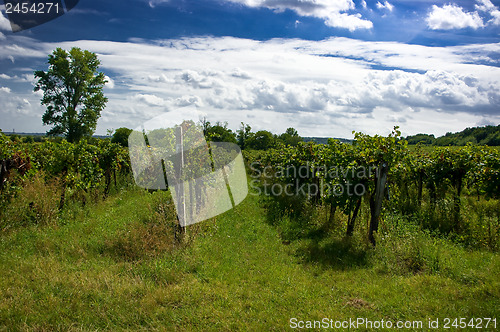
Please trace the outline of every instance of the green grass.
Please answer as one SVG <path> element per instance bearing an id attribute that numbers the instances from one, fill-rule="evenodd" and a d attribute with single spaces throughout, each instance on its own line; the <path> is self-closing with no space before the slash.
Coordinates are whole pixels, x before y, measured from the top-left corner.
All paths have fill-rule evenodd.
<path id="1" fill-rule="evenodd" d="M 500 262 L 498 254 L 484 251 L 470 251 L 445 240 L 437 240 L 423 233 L 412 237 L 410 231 L 403 230 L 402 240 L 380 238 L 380 246 L 374 250 L 355 239 L 350 242 L 333 236 L 320 238 L 308 237 L 288 242 L 283 240 L 278 228 L 267 223 L 265 210 L 258 197 L 250 196 L 233 210 L 189 228 L 186 243 L 179 244 L 172 240 L 172 229 L 156 221 L 158 202 L 167 195 L 128 190 L 74 214 L 66 213 L 66 218 L 54 225 L 21 227 L 0 235 L 0 330 L 40 330 L 204 330 L 288 330 L 292 316 L 302 320 L 319 320 L 325 317 L 336 320 L 362 317 L 373 320 L 423 320 L 448 317 L 499 317 L 500 299 Z M 411 269 L 412 259 L 423 268 Z"/>

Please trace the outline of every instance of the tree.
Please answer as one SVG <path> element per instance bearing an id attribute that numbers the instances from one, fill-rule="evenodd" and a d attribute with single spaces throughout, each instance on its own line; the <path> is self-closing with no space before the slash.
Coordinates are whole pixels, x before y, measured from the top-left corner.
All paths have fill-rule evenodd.
<path id="1" fill-rule="evenodd" d="M 40 70 L 34 73 L 35 79 L 39 79 L 33 91 L 44 91 L 40 103 L 48 108 L 42 118 L 44 125 L 55 125 L 46 133 L 50 135 L 64 135 L 69 142 L 76 142 L 85 136 L 91 136 L 94 132 L 101 112 L 104 108 L 108 99 L 103 94 L 103 87 L 107 81 L 104 74 L 98 71 L 100 63 L 96 54 L 79 48 L 74 47 L 68 52 L 60 48 L 55 49 L 48 59 L 49 68 L 47 72 Z"/>
<path id="2" fill-rule="evenodd" d="M 113 135 L 111 139 L 112 144 L 113 143 L 117 143 L 124 147 L 128 147 L 128 138 L 130 134 L 133 130 L 125 127 L 121 127 L 116 130 Z"/>
<path id="3" fill-rule="evenodd" d="M 237 132 L 237 137 L 238 145 L 239 145 L 241 149 L 244 149 L 246 147 L 246 143 L 248 139 L 252 136 L 251 129 L 250 125 L 242 123 L 241 121 L 241 126 L 239 130 Z"/>
<path id="4" fill-rule="evenodd" d="M 297 130 L 293 128 L 287 128 L 285 132 L 279 136 L 279 139 L 286 145 L 297 146 L 299 142 L 303 141 L 303 140 L 298 134 Z"/>
<path id="5" fill-rule="evenodd" d="M 234 134 L 231 129 L 227 128 L 227 123 L 223 123 L 217 122 L 214 126 L 210 126 L 207 131 L 207 138 L 209 141 L 218 142 L 224 142 L 237 143 L 236 136 L 235 132 Z"/>
<path id="6" fill-rule="evenodd" d="M 274 146 L 275 140 L 273 135 L 271 132 L 264 130 L 260 130 L 262 131 L 258 131 L 248 139 L 246 145 L 249 149 L 260 150 L 266 150 Z"/>

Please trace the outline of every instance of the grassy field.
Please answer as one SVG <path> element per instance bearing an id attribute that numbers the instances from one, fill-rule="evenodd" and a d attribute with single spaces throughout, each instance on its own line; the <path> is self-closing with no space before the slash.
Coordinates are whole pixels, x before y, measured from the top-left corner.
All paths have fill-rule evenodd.
<path id="1" fill-rule="evenodd" d="M 441 328 L 444 318 L 464 318 L 487 317 L 500 319 L 500 259 L 497 253 L 469 250 L 410 228 L 397 229 L 380 240 L 376 249 L 372 249 L 361 239 L 345 240 L 334 235 L 321 238 L 307 237 L 285 242 L 278 227 L 269 224 L 261 197 L 250 196 L 234 209 L 216 218 L 190 227 L 182 245 L 173 241 L 171 224 L 163 220 L 172 216 L 172 208 L 165 193 L 149 193 L 129 188 L 95 205 L 71 209 L 63 215 L 57 224 L 18 228 L 0 235 L 0 331 L 30 330 L 44 331 L 61 330 L 187 330 L 252 330 L 289 330 L 292 318 L 299 320 L 319 320 L 326 318 L 338 321 L 361 318 L 377 321 L 422 321 L 425 329 L 429 319 L 440 319 Z M 399 231 L 399 239 L 390 237 Z"/>

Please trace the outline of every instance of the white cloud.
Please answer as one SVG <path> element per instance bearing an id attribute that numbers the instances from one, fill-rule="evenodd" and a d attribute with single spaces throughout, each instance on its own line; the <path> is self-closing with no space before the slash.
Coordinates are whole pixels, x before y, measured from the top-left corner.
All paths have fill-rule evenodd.
<path id="1" fill-rule="evenodd" d="M 433 30 L 444 30 L 468 28 L 477 29 L 485 26 L 482 19 L 477 12 L 465 12 L 462 7 L 460 7 L 454 4 L 448 4 L 440 7 L 433 5 L 431 11 L 426 18 L 427 26 Z"/>
<path id="2" fill-rule="evenodd" d="M 489 24 L 496 25 L 500 25 L 500 10 L 489 0 L 477 0 L 478 3 L 475 6 L 477 10 L 486 13 L 484 14 L 488 14 L 492 17 L 488 22 Z"/>
<path id="3" fill-rule="evenodd" d="M 12 31 L 11 25 L 9 19 L 4 16 L 2 12 L 0 12 L 0 30 L 7 31 Z"/>
<path id="4" fill-rule="evenodd" d="M 169 0 L 150 0 L 148 3 L 151 8 L 157 7 L 155 6 L 163 3 L 167 3 L 171 1 Z"/>
<path id="5" fill-rule="evenodd" d="M 386 1 L 382 4 L 381 2 L 377 2 L 376 5 L 377 9 L 381 10 L 384 9 L 385 9 L 391 12 L 393 11 L 394 7 L 392 4 L 387 1 Z"/>
<path id="6" fill-rule="evenodd" d="M 362 18 L 360 13 L 351 14 L 345 13 L 355 9 L 355 3 L 351 0 L 304 0 L 282 1 L 258 0 L 226 0 L 234 3 L 238 3 L 250 7 L 262 7 L 270 9 L 276 12 L 282 12 L 286 10 L 292 10 L 301 16 L 321 18 L 327 26 L 339 28 L 344 28 L 353 31 L 359 29 L 371 29 L 374 24 L 370 21 Z"/>
<path id="7" fill-rule="evenodd" d="M 498 10 L 489 13 L 494 17 L 488 22 L 494 25 L 500 25 L 500 11 Z"/>
<path id="8" fill-rule="evenodd" d="M 43 43 L 28 39 L 16 39 L 16 46 L 0 44 L 0 56 L 14 54 L 22 60 L 31 58 L 32 67 L 45 67 L 46 55 L 56 47 L 68 48 L 77 46 L 97 53 L 102 63 L 102 71 L 113 74 L 114 88 L 106 91 L 109 102 L 98 127 L 103 134 L 106 128 L 133 127 L 165 111 L 192 104 L 203 110 L 211 121 L 226 121 L 235 130 L 241 121 L 250 123 L 254 129 L 266 129 L 278 133 L 291 126 L 297 128 L 302 135 L 351 137 L 350 130 L 357 130 L 383 134 L 397 122 L 403 123 L 408 132 L 423 131 L 439 134 L 473 125 L 485 117 L 500 122 L 497 106 L 500 102 L 500 70 L 497 66 L 500 44 L 479 44 L 451 47 L 430 47 L 392 42 L 372 42 L 343 38 L 334 38 L 318 41 L 291 39 L 275 39 L 262 42 L 228 37 L 201 37 L 159 41 L 152 43 L 136 40 L 132 42 L 80 41 L 57 43 Z M 36 96 L 31 92 L 32 88 L 26 81 L 26 90 L 33 98 L 20 94 L 17 98 L 27 98 L 31 103 L 30 109 L 37 110 Z M 16 109 L 17 105 L 13 101 L 8 108 Z"/>
<path id="9" fill-rule="evenodd" d="M 487 11 L 495 10 L 496 8 L 490 0 L 476 0 L 477 2 L 475 6 L 476 9 L 480 11 L 489 12 Z"/>
<path id="10" fill-rule="evenodd" d="M 106 87 L 110 89 L 113 89 L 115 86 L 114 80 L 110 78 L 110 77 L 106 75 L 105 78 L 107 82 L 105 86 Z"/>
<path id="11" fill-rule="evenodd" d="M 8 87 L 0 87 L 0 92 L 10 93 L 11 91 L 12 90 Z"/>
<path id="12" fill-rule="evenodd" d="M 136 94 L 135 99 L 144 103 L 147 105 L 152 106 L 165 106 L 167 105 L 166 101 L 162 98 L 152 94 Z"/>

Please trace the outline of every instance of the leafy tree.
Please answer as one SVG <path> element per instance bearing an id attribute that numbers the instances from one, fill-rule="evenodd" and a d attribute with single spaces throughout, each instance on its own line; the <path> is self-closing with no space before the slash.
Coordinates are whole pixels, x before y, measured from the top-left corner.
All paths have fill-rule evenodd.
<path id="1" fill-rule="evenodd" d="M 286 128 L 288 129 L 284 133 L 279 136 L 279 139 L 286 145 L 296 146 L 299 142 L 303 141 L 302 137 L 299 136 L 297 130 L 293 128 Z"/>
<path id="2" fill-rule="evenodd" d="M 202 128 L 204 136 L 207 137 L 209 128 L 211 127 L 211 123 L 208 121 L 206 117 L 202 117 L 204 118 L 200 119 L 200 124 Z"/>
<path id="3" fill-rule="evenodd" d="M 262 130 L 257 132 L 247 140 L 247 142 L 246 147 L 257 150 L 265 150 L 270 148 L 274 146 L 275 140 L 273 135 L 270 131 Z"/>
<path id="4" fill-rule="evenodd" d="M 252 136 L 251 129 L 250 125 L 242 123 L 241 121 L 241 126 L 239 130 L 237 131 L 237 135 L 238 145 L 239 145 L 241 149 L 244 149 L 246 147 L 246 143 L 248 139 Z"/>
<path id="5" fill-rule="evenodd" d="M 128 138 L 130 134 L 133 130 L 125 127 L 121 127 L 116 130 L 113 135 L 111 139 L 112 144 L 113 143 L 117 143 L 124 147 L 128 147 Z"/>
<path id="6" fill-rule="evenodd" d="M 213 126 L 210 125 L 210 121 L 205 123 L 202 123 L 203 129 L 207 140 L 215 142 L 226 142 L 237 143 L 236 136 L 235 132 L 234 134 L 231 129 L 227 128 L 228 123 L 222 123 L 218 122 Z"/>
<path id="7" fill-rule="evenodd" d="M 422 134 L 423 133 L 415 135 L 406 137 L 406 141 L 407 140 L 409 145 L 415 145 L 418 143 L 424 144 L 426 145 L 430 145 L 434 144 L 436 140 L 434 135 Z"/>
<path id="8" fill-rule="evenodd" d="M 69 142 L 77 142 L 84 136 L 91 136 L 94 132 L 101 112 L 104 108 L 108 99 L 103 94 L 103 87 L 107 81 L 104 74 L 98 71 L 100 63 L 96 54 L 79 48 L 74 47 L 68 52 L 58 47 L 48 58 L 49 69 L 45 72 L 41 70 L 35 71 L 34 76 L 38 79 L 34 91 L 43 90 L 41 102 L 47 109 L 42 118 L 44 125 L 53 125 L 52 129 L 48 131 L 48 135 L 64 135 Z"/>

